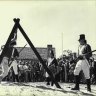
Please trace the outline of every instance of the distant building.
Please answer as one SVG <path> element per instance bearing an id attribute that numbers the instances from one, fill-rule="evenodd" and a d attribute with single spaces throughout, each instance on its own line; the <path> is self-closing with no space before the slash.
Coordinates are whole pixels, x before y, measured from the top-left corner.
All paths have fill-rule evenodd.
<path id="1" fill-rule="evenodd" d="M 24 63 L 28 62 L 27 63 L 29 62 L 30 63 L 36 62 L 40 62 L 39 61 L 32 49 L 30 47 L 26 47 L 20 52 L 18 60 L 24 61 L 22 62 Z M 41 57 L 45 62 L 49 56 L 49 51 L 52 50 L 54 51 L 54 55 L 56 56 L 55 48 L 52 47 L 52 45 L 47 45 L 47 47 L 46 48 L 42 47 L 40 47 L 36 48 Z M 18 51 L 19 52 L 22 48 L 23 47 L 16 47 Z"/>

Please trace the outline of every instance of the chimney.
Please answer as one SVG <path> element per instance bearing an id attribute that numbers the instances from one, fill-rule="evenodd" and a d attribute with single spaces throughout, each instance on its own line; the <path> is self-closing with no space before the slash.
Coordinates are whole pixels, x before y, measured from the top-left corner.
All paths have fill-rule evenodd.
<path id="1" fill-rule="evenodd" d="M 51 57 L 50 56 L 49 51 L 52 50 L 52 45 L 47 45 L 47 58 Z"/>

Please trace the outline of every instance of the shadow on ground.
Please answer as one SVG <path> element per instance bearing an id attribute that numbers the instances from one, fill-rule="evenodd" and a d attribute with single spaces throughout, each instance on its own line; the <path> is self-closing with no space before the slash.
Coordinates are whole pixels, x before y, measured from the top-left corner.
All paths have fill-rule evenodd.
<path id="1" fill-rule="evenodd" d="M 95 92 L 86 93 L 86 92 L 79 91 L 75 91 L 67 90 L 68 89 L 64 90 L 63 88 L 61 89 L 57 89 L 59 88 L 54 89 L 50 87 L 45 86 L 47 87 L 43 86 L 39 85 L 40 86 L 35 85 L 37 86 L 31 85 L 26 84 L 28 83 L 21 83 L 23 82 L 17 83 L 9 83 L 9 82 L 5 84 L 1 84 L 3 85 L 7 85 L 8 84 L 10 86 L 15 86 L 13 85 L 22 86 L 26 86 L 35 88 L 39 88 L 45 90 L 56 91 L 63 92 L 65 94 L 73 94 L 79 96 L 79 95 L 84 96 L 96 96 L 96 95 L 93 94 L 96 94 Z M 67 86 L 67 88 L 68 88 L 68 87 Z"/>

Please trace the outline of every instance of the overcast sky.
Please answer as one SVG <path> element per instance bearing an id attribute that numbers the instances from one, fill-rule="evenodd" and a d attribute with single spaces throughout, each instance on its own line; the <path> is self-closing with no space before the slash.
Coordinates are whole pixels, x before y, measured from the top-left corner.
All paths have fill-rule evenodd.
<path id="1" fill-rule="evenodd" d="M 87 42 L 92 46 L 92 50 L 96 49 L 96 2 L 94 1 L 4 1 L 0 1 L 0 46 L 5 44 L 8 37 L 14 25 L 13 18 L 20 18 L 20 23 L 24 30 L 31 40 L 35 47 L 47 47 L 47 44 L 52 44 L 56 49 L 56 56 L 59 57 L 62 53 L 62 33 L 63 35 L 63 50 L 64 50 L 68 49 L 74 51 L 72 52 L 77 52 L 79 35 L 81 34 L 85 34 L 86 36 Z M 19 31 L 18 30 L 18 35 L 17 46 L 23 46 L 27 43 Z"/>

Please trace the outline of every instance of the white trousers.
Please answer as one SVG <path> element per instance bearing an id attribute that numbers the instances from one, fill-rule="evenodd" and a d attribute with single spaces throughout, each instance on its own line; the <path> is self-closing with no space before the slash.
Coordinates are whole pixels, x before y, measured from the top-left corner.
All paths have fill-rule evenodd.
<path id="1" fill-rule="evenodd" d="M 79 60 L 76 65 L 74 72 L 74 75 L 79 75 L 80 71 L 82 70 L 84 74 L 86 79 L 90 79 L 90 67 L 88 62 L 85 58 L 84 60 Z"/>
<path id="2" fill-rule="evenodd" d="M 0 76 L 1 77 L 3 78 L 8 75 L 8 58 L 7 57 L 3 57 L 1 64 L 2 68 L 2 74 Z"/>
<path id="3" fill-rule="evenodd" d="M 12 66 L 13 68 L 13 70 L 16 76 L 18 73 L 18 64 L 16 60 L 14 60 L 13 62 L 12 60 L 11 66 L 10 64 L 9 71 Z"/>

